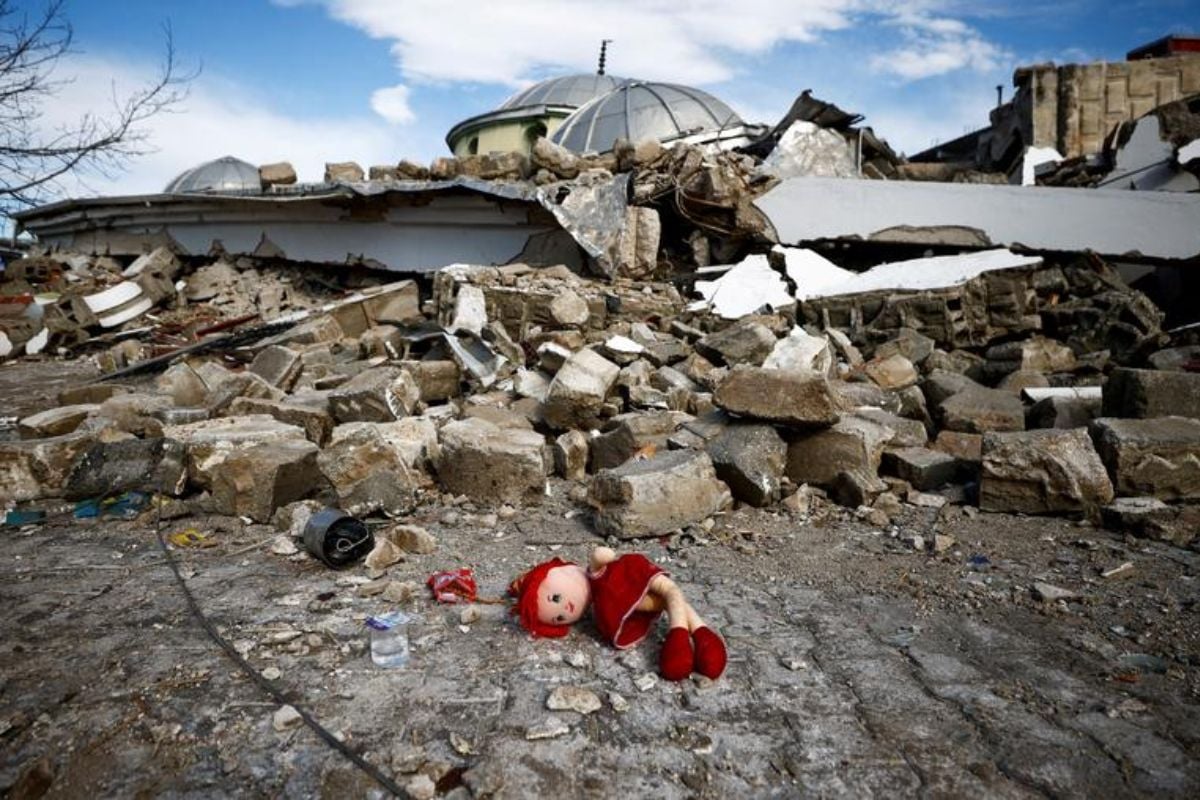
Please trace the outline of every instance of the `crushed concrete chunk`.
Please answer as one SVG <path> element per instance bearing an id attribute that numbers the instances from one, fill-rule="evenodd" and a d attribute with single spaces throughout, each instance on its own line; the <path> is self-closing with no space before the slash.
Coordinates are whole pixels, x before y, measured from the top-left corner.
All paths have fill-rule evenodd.
<path id="1" fill-rule="evenodd" d="M 1066 431 L 1052 430 L 986 434 L 983 439 L 980 505 L 981 510 L 1015 513 L 1046 514 L 1083 511 L 1110 503 L 1113 497 L 1113 488 L 1102 462 L 1084 428 Z"/>
<path id="2" fill-rule="evenodd" d="M 626 539 L 662 534 L 701 520 L 727 506 L 731 499 L 728 488 L 718 480 L 708 454 L 695 450 L 678 450 L 659 454 L 646 460 L 632 460 L 618 468 L 602 471 L 593 477 L 587 500 L 596 510 L 595 523 L 600 533 Z"/>
<path id="3" fill-rule="evenodd" d="M 1200 420 L 1175 416 L 1147 419 L 1123 419 L 1101 418 L 1092 423 L 1090 431 L 1098 452 L 1112 478 L 1118 494 L 1130 496 L 1146 495 L 1165 500 L 1191 499 L 1200 498 Z"/>
<path id="4" fill-rule="evenodd" d="M 593 428 L 597 426 L 599 413 L 609 392 L 620 373 L 620 367 L 591 350 L 584 349 L 570 356 L 556 373 L 547 391 L 544 406 L 545 421 L 553 427 L 561 430 L 575 428 Z"/>
<path id="5" fill-rule="evenodd" d="M 546 472 L 544 461 L 544 441 L 541 435 L 529 430 L 499 427 L 482 419 L 474 418 L 446 424 L 441 433 L 441 460 L 438 466 L 438 475 L 444 490 L 456 494 L 464 494 L 480 502 L 520 502 L 539 503 L 544 496 Z"/>
<path id="6" fill-rule="evenodd" d="M 732 369 L 717 387 L 712 400 L 720 407 L 734 414 L 796 427 L 820 427 L 832 425 L 839 419 L 838 403 L 828 380 L 816 374 L 743 366 Z"/>

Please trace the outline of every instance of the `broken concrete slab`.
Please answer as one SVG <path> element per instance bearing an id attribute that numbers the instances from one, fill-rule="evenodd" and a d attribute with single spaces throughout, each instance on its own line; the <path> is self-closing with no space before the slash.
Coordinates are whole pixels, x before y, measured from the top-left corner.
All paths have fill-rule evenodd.
<path id="1" fill-rule="evenodd" d="M 765 368 L 794 371 L 811 371 L 832 377 L 835 363 L 832 347 L 828 338 L 824 336 L 812 336 L 802 328 L 797 326 L 790 331 L 787 336 L 777 341 L 762 365 Z"/>
<path id="2" fill-rule="evenodd" d="M 1018 397 L 1006 391 L 970 386 L 948 398 L 935 407 L 935 414 L 945 429 L 970 433 L 983 433 L 997 431 L 1022 431 L 1025 427 L 1025 408 Z"/>
<path id="3" fill-rule="evenodd" d="M 606 398 L 620 372 L 620 367 L 591 350 L 583 349 L 569 357 L 557 372 L 547 391 L 544 406 L 545 421 L 552 427 L 561 430 L 576 428 L 594 428 L 598 426 L 599 414 Z"/>
<path id="4" fill-rule="evenodd" d="M 1200 508 L 1193 505 L 1170 505 L 1154 497 L 1120 497 L 1101 509 L 1101 520 L 1106 528 L 1140 537 L 1186 546 L 1200 538 Z"/>
<path id="5" fill-rule="evenodd" d="M 981 510 L 1013 513 L 1044 514 L 1088 511 L 1111 502 L 1114 495 L 1109 476 L 1085 429 L 1051 430 L 986 434 L 983 438 L 980 506 Z"/>
<path id="6" fill-rule="evenodd" d="M 661 234 L 661 220 L 657 211 L 653 208 L 638 206 L 629 206 L 624 210 L 625 218 L 615 249 L 615 274 L 625 277 L 645 279 L 653 275 L 657 267 L 657 258 Z"/>
<path id="7" fill-rule="evenodd" d="M 706 446 L 718 478 L 728 485 L 734 498 L 753 506 L 765 506 L 776 502 L 780 497 L 781 481 L 787 456 L 787 444 L 772 426 L 752 423 L 734 422 L 721 430 Z"/>
<path id="8" fill-rule="evenodd" d="M 910 447 L 923 448 L 928 442 L 928 433 L 925 425 L 920 421 L 899 416 L 876 407 L 859 407 L 850 412 L 854 416 L 861 417 L 892 430 L 893 434 L 885 445 L 891 448 L 901 448 Z"/>
<path id="9" fill-rule="evenodd" d="M 667 439 L 675 431 L 676 423 L 674 415 L 668 411 L 634 412 L 619 415 L 606 422 L 600 435 L 592 438 L 590 444 L 590 468 L 592 472 L 619 466 L 638 453 L 651 454 L 657 451 L 667 449 Z"/>
<path id="10" fill-rule="evenodd" d="M 170 396 L 176 407 L 196 407 L 205 405 L 209 394 L 209 387 L 200 375 L 187 363 L 182 362 L 172 365 L 155 379 L 155 386 L 159 392 Z"/>
<path id="11" fill-rule="evenodd" d="M 696 352 L 715 363 L 731 366 L 741 365 L 760 366 L 775 347 L 776 338 L 769 328 L 759 322 L 752 320 L 743 320 L 715 333 L 708 334 L 695 343 Z"/>
<path id="12" fill-rule="evenodd" d="M 916 385 L 919 379 L 919 375 L 911 360 L 897 353 L 881 358 L 876 358 L 865 363 L 862 367 L 863 372 L 879 387 L 886 390 L 893 391 Z"/>
<path id="13" fill-rule="evenodd" d="M 185 448 L 177 442 L 161 438 L 140 439 L 131 437 L 120 439 L 100 439 L 87 447 L 73 466 L 62 489 L 64 498 L 80 500 L 114 495 L 128 491 L 140 491 L 155 494 L 178 495 L 183 493 L 186 486 L 187 470 Z"/>
<path id="14" fill-rule="evenodd" d="M 1145 418 L 1176 416 L 1200 418 L 1200 373 L 1175 371 L 1118 368 L 1113 370 L 1103 388 L 1102 414 L 1106 417 Z"/>
<path id="15" fill-rule="evenodd" d="M 720 318 L 735 320 L 764 309 L 775 311 L 795 304 L 796 300 L 790 291 L 782 274 L 771 266 L 766 255 L 749 255 L 740 263 L 731 267 L 714 280 L 697 280 L 694 289 L 703 299 L 689 306 L 689 310 L 709 309 Z M 702 270 L 697 274 L 702 276 L 706 270 Z"/>
<path id="16" fill-rule="evenodd" d="M 249 370 L 273 386 L 288 392 L 294 385 L 302 369 L 301 354 L 296 350 L 280 345 L 272 345 L 261 349 L 249 366 Z"/>
<path id="17" fill-rule="evenodd" d="M 739 366 L 728 373 L 718 386 L 713 398 L 716 405 L 734 414 L 797 427 L 822 427 L 834 424 L 839 418 L 838 403 L 829 381 L 822 376 L 811 373 L 785 371 L 748 366 Z"/>
<path id="18" fill-rule="evenodd" d="M 1099 418 L 1089 428 L 1097 450 L 1111 477 L 1118 494 L 1128 496 L 1146 495 L 1165 500 L 1200 499 L 1200 419 L 1166 416 L 1149 419 L 1125 419 Z"/>
<path id="19" fill-rule="evenodd" d="M 960 465 L 958 459 L 942 451 L 919 447 L 891 448 L 883 453 L 882 464 L 884 471 L 906 481 L 919 491 L 930 491 L 958 480 L 960 476 Z"/>
<path id="20" fill-rule="evenodd" d="M 1193 223 L 1200 214 L 1200 195 L 1184 193 L 1128 192 L 1090 192 L 1077 189 L 904 181 L 863 181 L 822 178 L 787 178 L 758 199 L 755 204 L 770 220 L 783 244 L 850 237 L 864 240 L 981 246 L 1012 245 L 1051 251 L 1090 251 L 1117 258 L 1134 252 L 1151 258 L 1186 259 L 1200 255 L 1200 229 Z M 1123 224 L 1111 225 L 1118 218 Z"/>
<path id="21" fill-rule="evenodd" d="M 546 471 L 544 460 L 544 438 L 533 431 L 513 428 L 501 428 L 485 420 L 476 418 L 448 423 L 441 431 L 441 458 L 438 467 L 438 477 L 444 489 L 455 494 L 463 494 L 483 503 L 539 502 L 544 498 Z"/>
<path id="22" fill-rule="evenodd" d="M 600 533 L 626 539 L 663 534 L 700 521 L 726 507 L 731 501 L 730 491 L 716 476 L 711 460 L 705 452 L 697 450 L 674 450 L 646 459 L 632 460 L 618 468 L 602 471 L 592 478 L 587 500 L 595 510 L 595 526 Z"/>
<path id="23" fill-rule="evenodd" d="M 300 427 L 280 422 L 267 415 L 253 414 L 234 418 L 221 418 L 179 425 L 162 426 L 163 438 L 180 443 L 186 450 L 189 483 L 199 488 L 211 489 L 213 479 L 230 453 L 260 444 L 289 440 L 306 440 L 305 431 Z"/>
<path id="24" fill-rule="evenodd" d="M 416 494 L 423 482 L 419 473 L 408 465 L 377 424 L 351 423 L 336 427 L 327 446 L 318 454 L 317 462 L 321 472 L 336 491 L 342 511 L 355 516 L 362 516 L 381 509 L 390 515 L 410 511 L 416 501 Z"/>
<path id="25" fill-rule="evenodd" d="M 99 410 L 100 404 L 81 404 L 79 405 L 67 405 L 46 409 L 19 420 L 17 425 L 18 435 L 24 439 L 42 438 L 65 435 L 77 429 L 84 420 Z"/>
<path id="26" fill-rule="evenodd" d="M 589 451 L 589 437 L 581 431 L 573 430 L 560 435 L 555 441 L 554 450 L 555 471 L 561 477 L 567 480 L 581 480 L 586 477 Z"/>
<path id="27" fill-rule="evenodd" d="M 0 502 L 19 502 L 57 496 L 61 494 L 75 465 L 86 451 L 97 441 L 97 433 L 87 430 L 79 430 L 61 436 L 15 441 L 0 441 Z"/>
<path id="28" fill-rule="evenodd" d="M 397 366 L 383 366 L 365 370 L 332 391 L 329 396 L 329 407 L 334 419 L 340 423 L 360 421 L 375 422 L 386 422 L 406 416 L 414 412 L 420 399 L 420 392 L 409 371 Z"/>
<path id="29" fill-rule="evenodd" d="M 847 416 L 826 430 L 797 436 L 789 442 L 785 474 L 795 484 L 807 483 L 826 488 L 830 487 L 839 473 L 855 471 L 872 474 L 878 471 L 885 446 L 894 433 L 888 428 L 861 417 Z"/>
<path id="30" fill-rule="evenodd" d="M 420 401 L 427 404 L 443 402 L 461 394 L 462 370 L 455 361 L 448 359 L 414 361 L 408 360 L 398 362 L 398 366 L 410 374 L 417 385 Z"/>
<path id="31" fill-rule="evenodd" d="M 328 441 L 334 426 L 334 420 L 328 412 L 320 408 L 292 403 L 244 397 L 239 397 L 229 406 L 229 414 L 233 416 L 252 415 L 267 415 L 281 422 L 303 428 L 307 439 L 320 447 Z"/>
<path id="32" fill-rule="evenodd" d="M 325 482 L 317 463 L 320 448 L 309 440 L 285 440 L 260 444 L 230 453 L 213 477 L 212 486 L 213 509 L 220 513 L 248 517 L 258 523 L 270 522 L 275 509 L 317 493 Z"/>

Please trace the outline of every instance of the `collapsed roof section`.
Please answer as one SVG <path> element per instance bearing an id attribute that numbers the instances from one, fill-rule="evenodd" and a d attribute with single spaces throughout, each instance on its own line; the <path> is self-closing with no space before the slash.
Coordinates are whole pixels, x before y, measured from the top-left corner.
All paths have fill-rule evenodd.
<path id="1" fill-rule="evenodd" d="M 1137 260 L 1200 260 L 1200 195 L 1192 193 L 1087 191 L 1068 189 L 980 184 L 845 180 L 809 177 L 785 179 L 756 200 L 756 206 L 768 217 L 782 244 L 794 244 L 833 239 L 979 248 L 1002 246 L 1049 252 L 1092 251 L 1104 256 Z"/>
<path id="2" fill-rule="evenodd" d="M 51 249 L 110 255 L 140 255 L 149 247 L 165 246 L 182 255 L 221 254 L 284 258 L 298 262 L 353 264 L 404 272 L 432 271 L 453 263 L 496 265 L 515 262 L 546 266 L 557 264 L 608 271 L 624 221 L 627 175 L 583 186 L 565 185 L 544 186 L 461 177 L 438 181 L 395 180 L 278 186 L 265 193 L 257 188 L 227 189 L 218 193 L 190 192 L 67 200 L 15 214 L 18 223 Z"/>

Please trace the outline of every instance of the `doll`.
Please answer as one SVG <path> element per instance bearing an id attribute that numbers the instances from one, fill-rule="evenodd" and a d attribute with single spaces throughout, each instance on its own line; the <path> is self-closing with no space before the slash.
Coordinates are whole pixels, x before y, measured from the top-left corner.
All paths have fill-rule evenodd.
<path id="1" fill-rule="evenodd" d="M 727 656 L 724 641 L 704 623 L 666 572 L 640 554 L 628 554 L 618 557 L 610 547 L 597 547 L 592 551 L 588 571 L 576 564 L 555 558 L 536 566 L 511 583 L 508 591 L 518 599 L 512 613 L 518 617 L 521 625 L 534 636 L 563 637 L 591 606 L 595 623 L 601 635 L 617 649 L 626 649 L 639 643 L 648 633 L 663 611 L 667 611 L 669 627 L 660 655 L 660 674 L 667 680 L 680 681 L 695 671 L 714 680 L 724 672 Z"/>

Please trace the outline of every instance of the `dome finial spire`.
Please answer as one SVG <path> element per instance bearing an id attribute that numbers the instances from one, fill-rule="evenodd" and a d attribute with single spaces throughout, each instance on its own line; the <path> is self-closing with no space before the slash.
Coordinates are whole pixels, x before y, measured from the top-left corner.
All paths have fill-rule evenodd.
<path id="1" fill-rule="evenodd" d="M 605 66 L 607 45 L 613 41 L 612 39 L 602 39 L 600 51 L 597 75 L 601 76 L 605 75 Z"/>

